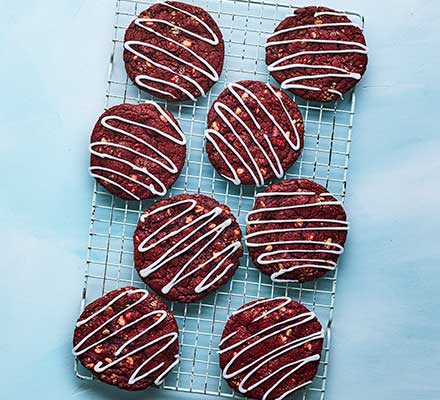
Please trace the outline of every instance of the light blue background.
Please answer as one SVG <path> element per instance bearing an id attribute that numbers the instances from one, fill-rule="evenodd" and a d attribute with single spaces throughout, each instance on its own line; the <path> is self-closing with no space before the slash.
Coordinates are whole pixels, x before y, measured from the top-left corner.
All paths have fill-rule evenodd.
<path id="1" fill-rule="evenodd" d="M 3 399 L 148 399 L 189 398 L 167 391 L 149 391 L 138 394 L 127 394 L 99 384 L 84 383 L 76 379 L 72 371 L 71 330 L 78 312 L 88 228 L 92 183 L 87 174 L 89 132 L 103 105 L 115 2 L 108 0 L 47 0 L 7 1 L 1 0 L 0 48 L 1 104 L 0 110 L 1 220 L 0 239 L 1 247 L 0 392 Z M 359 399 L 440 399 L 440 302 L 439 298 L 440 282 L 439 208 L 440 202 L 440 138 L 437 121 L 438 111 L 440 52 L 440 2 L 424 0 L 328 1 L 326 5 L 336 8 L 357 10 L 366 16 L 366 35 L 371 50 L 368 73 L 359 86 L 349 176 L 347 206 L 352 225 L 350 240 L 339 277 L 328 385 L 328 400 Z"/>

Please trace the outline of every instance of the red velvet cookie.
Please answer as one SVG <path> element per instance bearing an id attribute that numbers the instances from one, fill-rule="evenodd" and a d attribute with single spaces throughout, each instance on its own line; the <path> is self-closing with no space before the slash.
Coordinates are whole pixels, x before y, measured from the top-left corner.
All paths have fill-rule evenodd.
<path id="1" fill-rule="evenodd" d="M 266 46 L 266 62 L 272 75 L 281 85 L 282 89 L 288 89 L 296 95 L 305 99 L 322 102 L 329 102 L 342 98 L 344 94 L 355 86 L 365 72 L 368 60 L 366 43 L 361 27 L 351 21 L 346 13 L 337 11 L 324 7 L 303 7 L 295 10 L 293 15 L 286 18 L 277 26 L 274 33 L 269 36 Z"/>
<path id="2" fill-rule="evenodd" d="M 276 282 L 299 282 L 310 281 L 325 275 L 327 271 L 335 269 L 339 255 L 343 252 L 348 229 L 345 212 L 341 203 L 335 198 L 322 186 L 312 181 L 305 179 L 289 179 L 269 186 L 266 191 L 257 195 L 253 210 L 247 216 L 246 242 L 249 249 L 249 253 L 255 265 L 264 273 L 270 275 L 272 280 Z"/>
<path id="3" fill-rule="evenodd" d="M 310 383 L 317 372 L 323 341 L 323 332 L 321 326 L 314 313 L 299 303 L 294 301 L 287 297 L 257 300 L 244 305 L 233 314 L 226 324 L 220 344 L 220 365 L 223 371 L 223 376 L 231 387 L 245 396 L 254 399 L 283 399 L 290 394 Z"/>
<path id="4" fill-rule="evenodd" d="M 160 295 L 172 301 L 191 302 L 201 299 L 228 281 L 239 266 L 239 259 L 242 255 L 241 232 L 238 224 L 228 207 L 207 196 L 183 194 L 158 201 L 151 206 L 141 217 L 134 235 L 134 257 L 135 265 L 142 279 Z"/>
<path id="5" fill-rule="evenodd" d="M 172 1 L 156 3 L 141 13 L 129 26 L 125 34 L 124 49 L 124 58 L 127 74 L 134 84 L 142 90 L 169 101 L 194 100 L 208 91 L 218 79 L 223 67 L 224 57 L 224 43 L 221 32 L 213 18 L 203 9 L 193 5 Z"/>
<path id="6" fill-rule="evenodd" d="M 123 104 L 112 107 L 101 115 L 92 132 L 90 148 L 91 156 L 90 174 L 111 193 L 126 200 L 140 200 L 165 195 L 167 190 L 172 186 L 179 176 L 186 157 L 186 139 L 178 124 L 170 112 L 161 108 L 158 104 L 148 100 L 144 105 Z"/>
<path id="7" fill-rule="evenodd" d="M 213 104 L 208 115 L 208 128 L 205 133 L 207 141 L 206 147 L 207 153 L 212 164 L 221 175 L 235 184 L 255 184 L 260 187 L 265 181 L 274 177 L 281 178 L 289 167 L 294 163 L 301 153 L 303 145 L 303 136 L 304 132 L 302 116 L 293 100 L 280 90 L 266 83 L 258 81 L 245 80 L 229 84 Z"/>
<path id="8" fill-rule="evenodd" d="M 161 383 L 166 375 L 178 362 L 178 329 L 174 316 L 164 303 L 146 290 L 133 287 L 125 287 L 110 292 L 86 306 L 79 318 L 74 332 L 73 343 L 73 354 L 101 381 L 130 391 L 144 389 L 152 385 L 157 385 Z"/>

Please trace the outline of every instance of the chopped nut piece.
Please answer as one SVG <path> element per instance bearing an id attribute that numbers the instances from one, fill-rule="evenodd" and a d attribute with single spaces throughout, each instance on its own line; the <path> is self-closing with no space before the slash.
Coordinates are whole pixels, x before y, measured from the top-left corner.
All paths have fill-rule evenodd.
<path id="1" fill-rule="evenodd" d="M 198 213 L 202 212 L 204 209 L 204 207 L 199 205 L 198 204 L 195 208 L 195 212 Z"/>
<path id="2" fill-rule="evenodd" d="M 304 235 L 306 240 L 314 240 L 315 236 L 315 233 L 313 232 L 306 232 Z"/>
<path id="3" fill-rule="evenodd" d="M 94 352 L 98 354 L 102 353 L 103 349 L 104 348 L 100 345 L 99 345 L 95 347 Z"/>

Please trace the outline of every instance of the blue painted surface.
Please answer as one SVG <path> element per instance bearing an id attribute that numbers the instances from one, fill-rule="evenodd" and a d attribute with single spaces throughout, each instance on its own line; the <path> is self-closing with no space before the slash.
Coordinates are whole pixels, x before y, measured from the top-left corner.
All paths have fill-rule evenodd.
<path id="1" fill-rule="evenodd" d="M 127 394 L 102 385 L 79 382 L 73 374 L 70 338 L 82 284 L 92 184 L 87 174 L 88 155 L 86 150 L 90 128 L 102 109 L 114 8 L 110 0 L 29 0 L 24 2 L 2 2 L 3 22 L 0 28 L 0 75 L 2 79 L 0 162 L 2 173 L 0 224 L 2 284 L 0 294 L 2 328 L 0 332 L 0 378 L 2 398 L 19 399 L 30 397 L 37 399 L 150 399 L 189 398 L 189 395 L 151 390 L 140 394 Z M 327 399 L 440 399 L 438 375 L 440 368 L 439 266 L 440 250 L 438 239 L 440 193 L 439 182 L 440 159 L 438 155 L 440 140 L 437 128 L 438 68 L 440 61 L 440 5 L 437 1 L 395 0 L 388 1 L 334 0 L 328 6 L 357 10 L 366 16 L 366 33 L 370 51 L 369 70 L 359 86 L 346 206 L 352 221 L 350 240 L 339 274 Z"/>

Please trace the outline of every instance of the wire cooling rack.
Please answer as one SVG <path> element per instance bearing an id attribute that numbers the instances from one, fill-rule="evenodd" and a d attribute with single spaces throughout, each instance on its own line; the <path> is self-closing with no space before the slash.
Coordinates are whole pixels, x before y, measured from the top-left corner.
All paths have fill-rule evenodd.
<path id="1" fill-rule="evenodd" d="M 261 297 L 288 296 L 314 310 L 326 330 L 326 336 L 318 373 L 310 386 L 294 395 L 295 399 L 324 399 L 325 394 L 331 332 L 337 276 L 337 270 L 314 282 L 295 284 L 274 283 L 252 266 L 246 247 L 241 265 L 231 281 L 201 301 L 190 304 L 170 303 L 179 326 L 181 361 L 167 377 L 162 387 L 166 389 L 228 397 L 241 397 L 230 389 L 221 376 L 217 352 L 221 334 L 228 316 L 241 305 Z M 203 193 L 229 205 L 244 231 L 246 214 L 252 209 L 256 193 L 265 189 L 251 186 L 235 186 L 218 175 L 210 164 L 204 149 L 204 133 L 206 117 L 210 105 L 229 82 L 245 79 L 252 79 L 272 82 L 267 71 L 264 46 L 266 38 L 283 18 L 292 12 L 295 7 L 266 1 L 248 0 L 186 0 L 208 10 L 220 26 L 225 40 L 225 65 L 220 80 L 207 95 L 196 102 L 169 104 L 159 101 L 175 115 L 187 137 L 187 158 L 181 176 L 170 191 L 169 196 L 184 193 Z M 81 307 L 107 292 L 126 285 L 144 286 L 133 266 L 133 249 L 132 236 L 139 217 L 152 201 L 124 201 L 111 195 L 95 183 L 92 205 L 86 271 Z M 303 115 L 305 127 L 305 143 L 302 155 L 285 177 L 305 177 L 321 183 L 340 200 L 344 201 L 356 94 L 351 93 L 342 101 L 330 104 L 317 104 L 296 99 Z M 112 51 L 106 96 L 106 108 L 122 103 L 140 103 L 152 97 L 137 89 L 127 78 L 122 57 L 124 31 L 134 17 L 155 1 L 145 0 L 117 0 Z M 93 379 L 89 372 L 75 361 L 75 373 L 82 379 Z M 353 14 L 359 18 L 359 24 L 363 27 L 363 17 Z"/>

